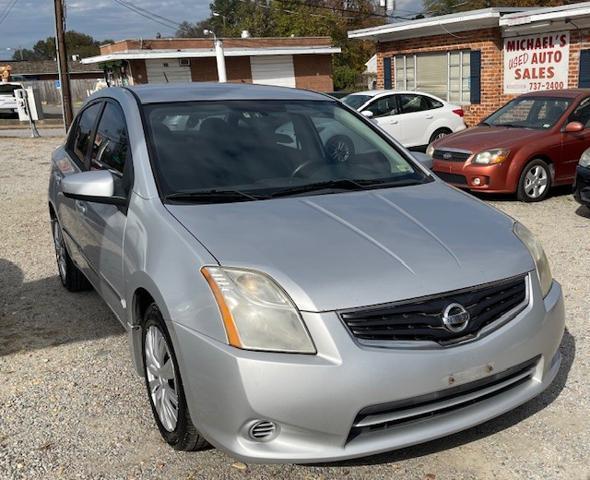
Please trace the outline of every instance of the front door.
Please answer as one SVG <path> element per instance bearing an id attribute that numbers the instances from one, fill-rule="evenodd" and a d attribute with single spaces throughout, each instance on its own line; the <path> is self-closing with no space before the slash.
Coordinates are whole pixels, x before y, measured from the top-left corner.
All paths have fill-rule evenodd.
<path id="1" fill-rule="evenodd" d="M 561 161 L 555 165 L 555 177 L 557 182 L 562 183 L 573 183 L 575 176 L 577 164 L 583 152 L 590 147 L 590 96 L 581 101 L 578 107 L 574 110 L 565 124 L 574 121 L 582 123 L 585 128 L 579 132 L 562 132 Z"/>
<path id="2" fill-rule="evenodd" d="M 123 245 L 127 216 L 126 207 L 84 201 L 85 207 L 84 217 L 86 236 L 86 241 L 83 246 L 84 256 L 98 277 L 99 287 L 102 295 L 120 319 L 124 319 L 125 299 L 123 269 Z M 125 118 L 121 107 L 110 99 L 106 104 L 97 126 L 90 154 L 90 169 L 108 170 L 115 176 L 115 195 L 129 197 L 133 181 L 133 171 Z"/>
<path id="3" fill-rule="evenodd" d="M 384 130 L 398 141 L 403 143 L 401 136 L 401 127 L 397 103 L 395 96 L 394 94 L 382 96 L 372 101 L 363 111 L 370 111 L 373 115 L 371 118 Z"/>

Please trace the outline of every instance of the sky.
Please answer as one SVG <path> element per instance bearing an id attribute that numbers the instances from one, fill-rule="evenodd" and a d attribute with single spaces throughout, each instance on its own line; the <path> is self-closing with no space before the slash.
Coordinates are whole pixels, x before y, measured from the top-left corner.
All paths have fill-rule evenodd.
<path id="1" fill-rule="evenodd" d="M 173 35 L 174 31 L 128 10 L 113 0 L 66 0 L 66 28 L 89 34 L 98 40 L 109 39 L 118 40 L 128 38 L 153 38 L 158 31 L 164 36 Z M 21 47 L 29 48 L 38 40 L 54 35 L 55 26 L 53 4 L 53 0 L 16 0 L 16 4 L 0 25 L 0 58 L 10 58 L 13 53 L 9 50 Z M 209 16 L 209 4 L 211 0 L 126 0 L 136 5 L 177 22 L 187 21 L 194 22 Z M 421 11 L 421 0 L 396 0 L 400 15 Z M 6 8 L 14 0 L 0 0 L 0 20 Z"/>

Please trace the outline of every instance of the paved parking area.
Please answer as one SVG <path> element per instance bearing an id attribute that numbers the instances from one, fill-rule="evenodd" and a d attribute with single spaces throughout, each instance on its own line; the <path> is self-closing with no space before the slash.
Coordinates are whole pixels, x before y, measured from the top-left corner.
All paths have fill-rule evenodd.
<path id="1" fill-rule="evenodd" d="M 124 330 L 95 293 L 69 294 L 62 288 L 56 273 L 47 213 L 46 192 L 50 153 L 60 139 L 0 139 L 0 376 L 0 478 L 46 479 L 63 478 L 164 478 L 177 479 L 224 478 L 273 479 L 590 479 L 590 211 L 579 207 L 569 194 L 563 192 L 540 204 L 519 204 L 512 199 L 496 198 L 490 202 L 524 223 L 542 239 L 551 262 L 554 276 L 562 283 L 566 297 L 567 329 L 562 343 L 563 365 L 556 381 L 544 394 L 508 414 L 467 431 L 420 446 L 345 463 L 315 466 L 289 465 L 245 465 L 214 449 L 199 453 L 178 453 L 163 444 L 152 420 L 142 380 L 133 373 Z"/>

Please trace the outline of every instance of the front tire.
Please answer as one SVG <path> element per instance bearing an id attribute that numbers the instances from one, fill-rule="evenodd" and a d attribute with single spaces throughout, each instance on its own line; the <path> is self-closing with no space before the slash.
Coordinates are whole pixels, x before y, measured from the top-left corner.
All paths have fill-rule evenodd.
<path id="1" fill-rule="evenodd" d="M 62 229 L 57 219 L 53 217 L 52 222 L 52 231 L 59 276 L 63 286 L 69 291 L 76 292 L 90 289 L 91 285 L 82 272 L 76 266 L 72 260 L 67 250 L 65 243 Z"/>
<path id="2" fill-rule="evenodd" d="M 528 163 L 523 170 L 519 180 L 517 192 L 517 197 L 520 201 L 527 202 L 536 202 L 544 200 L 548 195 L 551 185 L 551 174 L 549 166 L 544 160 L 536 159 Z"/>
<path id="3" fill-rule="evenodd" d="M 164 440 L 176 450 L 187 451 L 201 450 L 209 445 L 195 428 L 189 414 L 179 369 L 171 341 L 162 316 L 156 304 L 151 304 L 146 310 L 142 332 L 142 346 L 145 382 L 153 415 L 159 430 Z"/>

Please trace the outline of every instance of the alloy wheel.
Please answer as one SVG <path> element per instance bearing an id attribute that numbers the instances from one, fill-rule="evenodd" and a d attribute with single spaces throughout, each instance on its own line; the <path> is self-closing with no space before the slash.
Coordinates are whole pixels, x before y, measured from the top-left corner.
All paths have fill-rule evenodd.
<path id="1" fill-rule="evenodd" d="M 526 195 L 533 199 L 539 198 L 546 191 L 548 184 L 548 171 L 540 165 L 534 165 L 527 173 L 525 177 L 525 183 L 524 188 Z"/>
<path id="2" fill-rule="evenodd" d="M 53 220 L 53 234 L 56 257 L 59 273 L 61 280 L 65 284 L 67 272 L 67 263 L 66 256 L 67 254 L 65 244 L 62 233 L 61 228 L 57 220 Z"/>
<path id="3" fill-rule="evenodd" d="M 147 331 L 145 337 L 145 357 L 147 378 L 151 399 L 160 421 L 163 426 L 167 431 L 171 432 L 175 430 L 178 418 L 178 399 L 177 384 L 174 365 L 166 339 L 160 329 L 155 326 L 150 326 Z"/>

